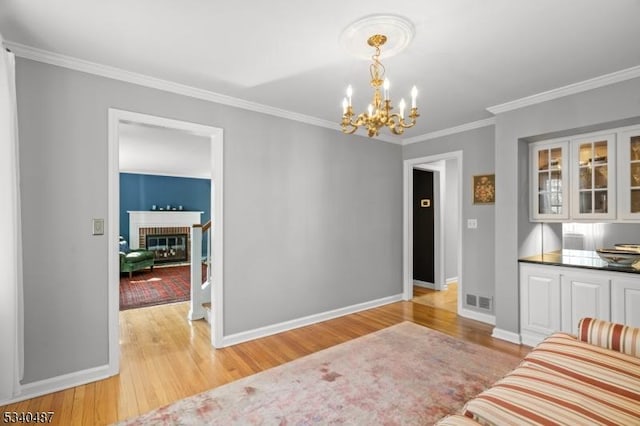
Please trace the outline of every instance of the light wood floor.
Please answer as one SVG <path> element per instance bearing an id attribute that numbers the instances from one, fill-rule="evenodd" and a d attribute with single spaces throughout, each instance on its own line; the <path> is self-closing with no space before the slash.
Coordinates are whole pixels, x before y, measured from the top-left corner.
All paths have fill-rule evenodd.
<path id="1" fill-rule="evenodd" d="M 490 338 L 492 326 L 459 317 L 451 312 L 411 302 L 399 302 L 215 351 L 210 345 L 209 326 L 203 321 L 187 322 L 188 302 L 174 304 L 124 311 L 120 314 L 121 336 L 121 371 L 119 375 L 108 379 L 69 389 L 0 408 L 0 412 L 11 411 L 54 411 L 53 424 L 66 425 L 102 425 L 132 417 L 177 400 L 284 363 L 300 357 L 404 321 L 411 321 L 462 339 L 504 352 L 524 356 L 529 348 Z"/>
<path id="2" fill-rule="evenodd" d="M 446 310 L 450 312 L 457 313 L 457 295 L 458 288 L 457 283 L 454 282 L 447 285 L 447 290 L 438 291 L 417 286 L 414 286 L 414 295 L 413 302 L 437 308 Z"/>

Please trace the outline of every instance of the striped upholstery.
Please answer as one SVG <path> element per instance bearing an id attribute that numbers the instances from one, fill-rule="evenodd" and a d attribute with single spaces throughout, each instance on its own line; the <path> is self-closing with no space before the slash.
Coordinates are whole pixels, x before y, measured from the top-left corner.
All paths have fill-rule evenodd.
<path id="1" fill-rule="evenodd" d="M 542 425 L 555 424 L 578 425 L 591 424 L 614 425 L 640 425 L 640 359 L 628 355 L 585 343 L 568 334 L 555 333 L 531 351 L 518 367 L 488 390 L 482 393 L 465 405 L 465 414 L 485 425 Z"/>
<path id="2" fill-rule="evenodd" d="M 478 426 L 478 423 L 468 417 L 461 415 L 450 415 L 440 420 L 436 425 L 439 426 Z"/>
<path id="3" fill-rule="evenodd" d="M 585 342 L 605 348 L 614 350 L 634 356 L 640 357 L 640 328 L 627 326 L 613 323 L 607 321 L 590 318 L 584 318 L 580 320 L 578 328 L 578 339 Z"/>

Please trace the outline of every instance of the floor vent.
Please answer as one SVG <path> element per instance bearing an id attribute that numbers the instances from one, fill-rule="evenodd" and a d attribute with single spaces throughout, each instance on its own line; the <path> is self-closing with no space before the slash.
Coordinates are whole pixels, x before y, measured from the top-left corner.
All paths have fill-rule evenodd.
<path id="1" fill-rule="evenodd" d="M 475 295 L 470 294 L 466 294 L 466 304 L 470 306 L 477 306 L 477 296 Z"/>
<path id="2" fill-rule="evenodd" d="M 478 298 L 479 304 L 478 302 L 478 307 L 483 309 L 490 310 L 491 310 L 491 306 L 492 298 L 479 296 L 481 297 Z"/>

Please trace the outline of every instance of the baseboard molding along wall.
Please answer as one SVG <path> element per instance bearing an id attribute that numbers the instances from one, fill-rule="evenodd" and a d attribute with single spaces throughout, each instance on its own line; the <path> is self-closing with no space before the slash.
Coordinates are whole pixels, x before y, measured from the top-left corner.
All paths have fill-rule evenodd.
<path id="1" fill-rule="evenodd" d="M 496 327 L 492 333 L 492 337 L 502 340 L 517 344 L 521 344 L 520 334 L 500 329 Z"/>
<path id="2" fill-rule="evenodd" d="M 105 365 L 58 376 L 26 384 L 20 386 L 21 393 L 12 399 L 4 401 L 0 401 L 0 406 L 18 402 L 48 394 L 62 390 L 82 385 L 104 379 L 118 374 L 118 372 L 113 372 L 109 365 Z"/>
<path id="3" fill-rule="evenodd" d="M 475 311 L 466 309 L 462 309 L 462 310 L 458 312 L 458 315 L 466 318 L 471 319 L 495 326 L 496 320 L 494 315 L 493 315 Z"/>
<path id="4" fill-rule="evenodd" d="M 433 283 L 428 282 L 414 279 L 413 281 L 413 285 L 424 288 L 435 290 L 435 284 Z"/>
<path id="5" fill-rule="evenodd" d="M 387 297 L 371 301 L 353 305 L 300 318 L 234 334 L 223 337 L 223 347 L 229 346 L 260 338 L 324 321 L 350 314 L 404 300 L 401 293 L 396 295 Z"/>

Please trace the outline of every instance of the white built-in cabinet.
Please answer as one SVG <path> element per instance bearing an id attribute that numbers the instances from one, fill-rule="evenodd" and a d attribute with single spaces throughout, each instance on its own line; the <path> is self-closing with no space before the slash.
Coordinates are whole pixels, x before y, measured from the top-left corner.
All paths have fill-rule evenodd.
<path id="1" fill-rule="evenodd" d="M 550 268 L 540 268 L 527 264 L 520 264 L 520 312 L 521 318 L 520 331 L 522 343 L 533 346 L 550 334 L 561 329 L 560 302 L 561 293 L 560 288 L 560 275 L 554 270 Z"/>
<path id="2" fill-rule="evenodd" d="M 569 168 L 569 142 L 565 139 L 540 143 L 530 144 L 531 173 L 530 178 L 532 183 L 531 190 L 531 217 L 540 220 L 569 219 L 569 203 L 566 195 L 569 182 L 568 172 Z"/>
<path id="3" fill-rule="evenodd" d="M 561 291 L 561 330 L 575 334 L 578 332 L 578 323 L 581 318 L 588 317 L 610 320 L 611 277 L 594 275 L 587 272 L 582 272 L 578 269 L 574 270 L 570 270 L 560 275 Z"/>
<path id="4" fill-rule="evenodd" d="M 520 336 L 523 343 L 532 346 L 536 345 L 553 332 L 560 331 L 576 334 L 579 320 L 584 317 L 591 317 L 640 327 L 640 274 L 597 270 L 525 263 L 520 263 Z"/>
<path id="5" fill-rule="evenodd" d="M 570 159 L 571 169 L 571 182 L 570 186 L 571 196 L 571 218 L 577 220 L 584 219 L 593 220 L 616 219 L 616 206 L 615 199 L 616 195 L 615 174 L 616 165 L 615 158 L 615 134 L 601 134 L 571 139 L 571 155 Z"/>
<path id="6" fill-rule="evenodd" d="M 618 142 L 618 204 L 619 218 L 623 221 L 635 220 L 640 221 L 640 126 L 637 126 L 628 128 L 618 133 L 617 144 Z"/>
<path id="7" fill-rule="evenodd" d="M 612 305 L 611 321 L 621 323 L 636 327 L 640 327 L 640 278 L 630 278 L 623 276 L 613 278 L 611 295 Z"/>
<path id="8" fill-rule="evenodd" d="M 545 141 L 531 143 L 529 148 L 530 164 L 530 220 L 536 222 L 588 221 L 617 222 L 640 221 L 640 126 L 632 126 L 595 133 Z"/>

